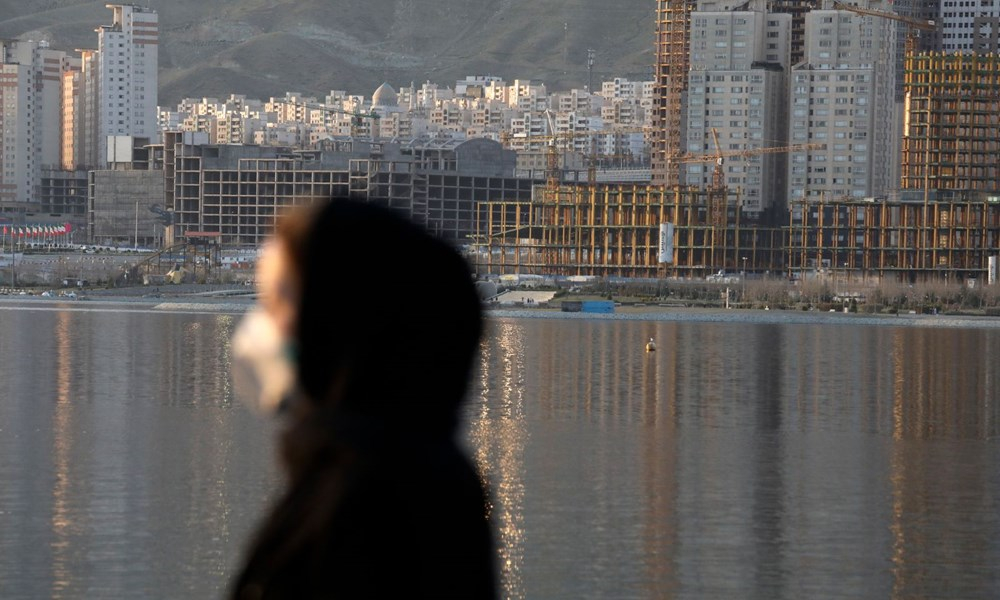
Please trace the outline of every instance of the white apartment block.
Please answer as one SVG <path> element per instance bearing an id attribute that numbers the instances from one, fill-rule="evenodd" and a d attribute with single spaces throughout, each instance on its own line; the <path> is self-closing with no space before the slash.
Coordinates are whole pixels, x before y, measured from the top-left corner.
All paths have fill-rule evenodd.
<path id="1" fill-rule="evenodd" d="M 63 139 L 62 122 L 63 80 L 66 73 L 79 68 L 79 61 L 67 56 L 65 52 L 50 49 L 45 42 L 23 41 L 0 41 L 0 202 L 35 202 L 37 198 L 42 169 L 58 169 L 62 164 Z"/>
<path id="2" fill-rule="evenodd" d="M 134 5 L 109 4 L 105 6 L 113 11 L 112 25 L 98 27 L 98 49 L 97 56 L 98 78 L 97 92 L 99 111 L 98 144 L 99 148 L 98 161 L 106 159 L 107 136 L 127 136 L 147 138 L 154 143 L 159 139 L 157 106 L 159 29 L 157 13 L 151 9 Z"/>
<path id="3" fill-rule="evenodd" d="M 805 61 L 792 69 L 790 135 L 793 144 L 825 144 L 825 149 L 816 148 L 789 153 L 789 198 L 793 200 L 859 198 L 885 195 L 898 187 L 900 113 L 894 99 L 895 75 L 895 26 L 890 20 L 859 15 L 848 11 L 814 10 L 806 15 L 805 36 Z M 881 4 L 871 8 L 889 9 Z"/>
<path id="4" fill-rule="evenodd" d="M 546 136 L 553 132 L 564 135 L 570 143 L 562 144 L 590 154 L 594 138 L 598 148 L 612 148 L 615 155 L 641 156 L 647 151 L 641 130 L 653 101 L 653 82 L 629 82 L 617 79 L 619 98 L 610 113 L 614 118 L 607 122 L 601 112 L 609 100 L 603 96 L 578 89 L 550 96 L 543 85 L 521 80 L 507 86 L 500 78 L 471 76 L 460 82 L 463 95 L 428 82 L 418 88 L 412 84 L 396 92 L 385 83 L 373 95 L 369 104 L 363 96 L 349 95 L 346 91 L 332 90 L 320 103 L 313 97 L 291 92 L 263 103 L 233 95 L 223 103 L 214 98 L 184 99 L 174 111 L 161 110 L 159 121 L 167 129 L 207 133 L 212 144 L 248 143 L 311 146 L 328 138 L 348 136 L 406 140 L 428 135 L 459 140 L 481 138 L 506 141 L 512 139 L 514 148 L 544 148 L 548 143 Z M 593 133 L 615 129 L 615 135 L 598 138 Z M 377 121 L 366 116 L 354 118 L 359 112 L 365 115 L 375 112 L 380 117 Z M 547 112 L 553 117 L 553 127 L 549 127 Z"/>
<path id="5" fill-rule="evenodd" d="M 467 76 L 464 80 L 457 80 L 454 91 L 456 97 L 467 96 L 478 98 L 485 98 L 485 91 L 488 87 L 503 83 L 503 78 L 495 76 Z"/>
<path id="6" fill-rule="evenodd" d="M 509 147 L 517 151 L 534 150 L 542 149 L 548 145 L 548 140 L 544 138 L 552 133 L 549 126 L 548 120 L 544 114 L 533 112 L 527 112 L 512 119 L 508 134 L 510 141 Z"/>
<path id="7" fill-rule="evenodd" d="M 787 133 L 787 71 L 790 59 L 791 16 L 786 14 L 769 14 L 759 5 L 735 10 L 723 3 L 703 2 L 691 17 L 688 111 L 684 135 L 686 142 L 685 151 L 691 155 L 748 152 L 749 156 L 729 156 L 723 160 L 724 180 L 731 202 L 741 201 L 745 214 L 757 216 L 766 209 L 783 204 L 785 190 L 786 158 L 773 154 L 753 154 L 754 150 L 786 145 Z M 681 176 L 684 184 L 707 189 L 712 183 L 716 162 L 707 160 L 682 164 Z M 714 139 L 717 135 L 720 144 L 717 148 Z"/>
<path id="8" fill-rule="evenodd" d="M 430 111 L 430 122 L 434 131 L 448 131 L 456 133 L 463 132 L 471 125 L 471 115 L 468 111 L 464 111 L 454 105 L 443 103 Z"/>
<path id="9" fill-rule="evenodd" d="M 605 100 L 600 113 L 603 120 L 608 126 L 647 127 L 652 127 L 654 81 L 631 81 L 625 78 L 616 78 L 610 81 L 602 82 L 600 94 Z"/>
<path id="10" fill-rule="evenodd" d="M 272 96 L 264 106 L 265 111 L 274 115 L 277 123 L 283 123 L 287 122 L 298 123 L 302 123 L 307 121 L 310 109 L 308 105 L 318 105 L 316 97 L 306 97 L 297 92 L 287 92 L 284 97 L 278 98 Z"/>
<path id="11" fill-rule="evenodd" d="M 515 80 L 512 85 L 507 87 L 505 100 L 510 107 L 523 111 L 543 111 L 549 108 L 549 100 L 545 84 L 535 84 L 528 80 Z"/>
<path id="12" fill-rule="evenodd" d="M 442 88 L 436 84 L 429 82 L 425 82 L 420 88 L 407 90 L 406 95 L 408 99 L 407 105 L 411 107 L 411 110 L 429 110 L 434 108 L 439 102 L 449 100 L 454 97 L 453 91 L 448 88 Z"/>
<path id="13" fill-rule="evenodd" d="M 409 112 L 393 112 L 382 117 L 379 121 L 379 136 L 384 138 L 405 140 L 415 138 L 429 130 L 429 120 Z"/>
<path id="14" fill-rule="evenodd" d="M 550 95 L 550 105 L 552 109 L 561 112 L 574 112 L 588 114 L 599 113 L 601 108 L 604 104 L 604 99 L 602 96 L 590 93 L 585 90 L 578 89 L 574 89 L 564 93 L 555 93 Z"/>

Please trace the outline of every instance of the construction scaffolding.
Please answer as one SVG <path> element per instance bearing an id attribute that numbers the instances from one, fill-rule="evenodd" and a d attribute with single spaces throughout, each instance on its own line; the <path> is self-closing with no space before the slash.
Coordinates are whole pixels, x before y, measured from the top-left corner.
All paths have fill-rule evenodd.
<path id="1" fill-rule="evenodd" d="M 996 192 L 1000 181 L 1000 56 L 965 54 L 927 54 L 907 57 L 905 63 L 905 113 L 902 164 L 902 189 L 982 190 Z"/>
<path id="2" fill-rule="evenodd" d="M 990 257 L 1000 255 L 1000 196 L 936 191 L 925 204 L 918 193 L 909 198 L 880 201 L 842 200 L 796 203 L 789 207 L 788 225 L 774 229 L 740 221 L 739 206 L 727 205 L 720 223 L 712 220 L 710 190 L 641 185 L 562 185 L 556 192 L 538 185 L 533 201 L 491 201 L 478 204 L 477 230 L 472 247 L 477 274 L 520 274 L 652 278 L 698 278 L 719 272 L 784 273 L 791 277 L 822 271 L 850 272 L 858 279 L 918 281 L 950 278 L 954 281 L 975 278 L 986 281 Z M 672 262 L 659 264 L 660 224 L 673 224 Z"/>
<path id="3" fill-rule="evenodd" d="M 953 278 L 975 278 L 986 281 L 990 256 L 1000 255 L 1000 196 L 937 193 L 926 203 L 917 196 L 910 200 L 892 200 L 879 202 L 847 201 L 797 203 L 790 206 L 787 233 L 787 255 L 785 259 L 789 275 L 832 269 L 836 272 L 853 272 L 860 278 L 890 279 L 910 281 Z"/>
<path id="4" fill-rule="evenodd" d="M 658 0 L 656 16 L 656 45 L 654 128 L 652 144 L 652 182 L 673 187 L 679 184 L 679 169 L 675 160 L 684 150 L 682 142 L 683 120 L 682 110 L 684 94 L 686 90 L 690 60 L 689 53 L 690 14 L 696 4 L 691 0 Z"/>
<path id="5" fill-rule="evenodd" d="M 529 202 L 497 201 L 479 203 L 478 227 L 473 250 L 478 274 L 521 274 L 651 278 L 672 277 L 703 277 L 721 271 L 735 272 L 744 269 L 761 272 L 773 270 L 783 264 L 781 228 L 743 227 L 738 206 L 727 205 L 718 220 L 713 223 L 709 191 L 645 185 L 598 185 L 563 185 L 555 189 L 535 187 L 535 199 Z M 660 226 L 666 222 L 674 226 L 671 262 L 659 264 Z"/>

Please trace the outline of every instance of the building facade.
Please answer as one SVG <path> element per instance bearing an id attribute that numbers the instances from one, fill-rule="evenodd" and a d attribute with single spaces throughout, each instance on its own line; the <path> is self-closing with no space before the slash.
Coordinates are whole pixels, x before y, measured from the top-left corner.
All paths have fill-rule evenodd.
<path id="1" fill-rule="evenodd" d="M 704 189 L 713 184 L 714 169 L 724 169 L 723 182 L 735 203 L 737 194 L 748 217 L 757 217 L 768 208 L 783 205 L 787 162 L 780 154 L 752 154 L 757 150 L 782 145 L 787 136 L 787 73 L 790 55 L 791 17 L 786 14 L 768 14 L 762 2 L 756 10 L 735 10 L 715 2 L 703 2 L 692 15 L 690 72 L 688 78 L 688 103 L 685 152 L 693 156 L 745 152 L 746 156 L 729 156 L 720 164 L 709 161 L 684 163 L 682 183 Z"/>
<path id="2" fill-rule="evenodd" d="M 394 209 L 437 236 L 458 246 L 467 244 L 476 230 L 477 204 L 499 198 L 531 199 L 532 187 L 541 180 L 515 177 L 516 154 L 489 140 L 460 141 L 427 139 L 404 143 L 383 143 L 348 139 L 324 141 L 317 150 L 295 150 L 272 147 L 206 145 L 193 143 L 188 132 L 167 132 L 162 148 L 153 152 L 163 157 L 150 164 L 162 167 L 165 206 L 175 215 L 172 236 L 175 240 L 194 232 L 219 233 L 225 245 L 258 246 L 272 233 L 276 216 L 289 207 L 347 195 Z"/>
<path id="3" fill-rule="evenodd" d="M 790 200 L 856 199 L 886 195 L 898 188 L 899 136 L 901 129 L 901 107 L 895 102 L 895 23 L 887 19 L 834 10 L 814 10 L 806 15 L 806 60 L 792 68 L 790 102 L 790 137 L 793 144 L 823 143 L 826 147 L 789 152 L 789 179 L 788 196 Z"/>
<path id="4" fill-rule="evenodd" d="M 97 96 L 98 115 L 97 144 L 98 151 L 97 162 L 102 164 L 106 161 L 107 137 L 116 135 L 142 137 L 157 141 L 159 134 L 157 127 L 158 49 L 159 39 L 158 14 L 150 9 L 134 5 L 108 4 L 113 13 L 113 24 L 97 28 L 98 38 L 96 89 L 90 91 Z"/>
<path id="5" fill-rule="evenodd" d="M 0 203 L 35 203 L 38 199 L 39 185 L 43 168 L 57 168 L 61 163 L 62 137 L 62 80 L 65 74 L 79 67 L 79 63 L 63 52 L 51 49 L 46 42 L 20 41 L 5 41 L 0 44 Z"/>

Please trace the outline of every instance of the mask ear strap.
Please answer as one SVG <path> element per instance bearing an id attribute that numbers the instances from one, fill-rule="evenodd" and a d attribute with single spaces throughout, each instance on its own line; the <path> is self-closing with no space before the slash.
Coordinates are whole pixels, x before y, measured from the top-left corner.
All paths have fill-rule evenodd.
<path id="1" fill-rule="evenodd" d="M 298 366 L 298 349 L 296 344 L 290 341 L 287 341 L 282 348 L 282 354 L 289 363 L 295 366 Z"/>

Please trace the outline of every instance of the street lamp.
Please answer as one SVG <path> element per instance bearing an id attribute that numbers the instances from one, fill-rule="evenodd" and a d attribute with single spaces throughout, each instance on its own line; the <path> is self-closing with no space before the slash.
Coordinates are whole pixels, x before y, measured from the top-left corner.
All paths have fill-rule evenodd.
<path id="1" fill-rule="evenodd" d="M 742 260 L 743 266 L 742 275 L 741 280 L 742 278 L 742 294 L 743 302 L 746 303 L 746 297 L 745 293 L 746 289 L 746 265 L 747 257 L 743 255 Z"/>
<path id="2" fill-rule="evenodd" d="M 842 276 L 844 280 L 845 285 L 843 286 L 841 299 L 842 303 L 847 304 L 846 298 L 848 291 L 849 275 L 847 270 L 848 266 L 847 261 L 842 264 Z"/>

